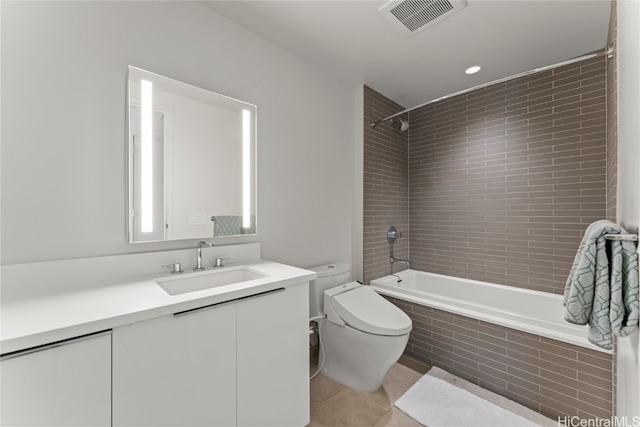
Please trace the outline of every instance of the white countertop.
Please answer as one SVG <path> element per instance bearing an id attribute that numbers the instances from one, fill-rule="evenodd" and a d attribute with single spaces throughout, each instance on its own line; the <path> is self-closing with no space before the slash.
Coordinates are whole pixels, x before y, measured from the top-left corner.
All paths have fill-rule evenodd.
<path id="1" fill-rule="evenodd" d="M 171 274 L 154 274 L 104 282 L 97 286 L 89 286 L 85 289 L 72 289 L 64 292 L 2 302 L 0 309 L 0 352 L 4 354 L 110 329 L 135 322 L 235 299 L 278 288 L 307 282 L 316 278 L 316 273 L 306 270 L 270 261 L 260 260 L 240 263 L 263 274 L 264 278 L 171 296 L 164 291 L 154 280 Z M 220 269 L 232 268 L 234 263 Z"/>

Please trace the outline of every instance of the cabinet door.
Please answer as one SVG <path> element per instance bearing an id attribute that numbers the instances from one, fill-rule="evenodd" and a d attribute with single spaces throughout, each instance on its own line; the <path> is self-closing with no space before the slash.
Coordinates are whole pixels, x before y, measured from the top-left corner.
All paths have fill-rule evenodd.
<path id="1" fill-rule="evenodd" d="M 107 333 L 64 342 L 5 358 L 0 362 L 1 404 L 0 424 L 6 426 L 111 426 L 111 334 Z"/>
<path id="2" fill-rule="evenodd" d="M 309 381 L 308 312 L 308 286 L 307 283 L 286 288 L 280 291 L 239 301 L 237 305 L 237 386 L 238 426 L 303 426 L 309 424 Z"/>
<path id="3" fill-rule="evenodd" d="M 113 330 L 113 426 L 228 426 L 236 423 L 235 359 L 236 355 L 235 343 L 235 303 L 219 305 L 178 316 L 171 315 L 118 328 Z"/>

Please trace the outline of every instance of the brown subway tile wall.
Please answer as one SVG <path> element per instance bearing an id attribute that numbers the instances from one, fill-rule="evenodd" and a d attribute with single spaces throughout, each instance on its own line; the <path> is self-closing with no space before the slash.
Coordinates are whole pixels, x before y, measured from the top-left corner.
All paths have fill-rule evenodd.
<path id="1" fill-rule="evenodd" d="M 404 355 L 426 364 L 440 367 L 451 373 L 513 400 L 551 418 L 578 416 L 583 419 L 603 418 L 608 420 L 612 415 L 612 359 L 611 355 L 473 319 L 389 297 L 385 297 L 409 315 L 414 326 Z"/>
<path id="2" fill-rule="evenodd" d="M 412 268 L 432 272 L 561 294 L 582 233 L 590 223 L 606 216 L 607 136 L 605 59 L 600 57 L 498 84 L 432 104 L 410 113 L 409 148 L 409 239 Z M 365 175 L 365 185 L 372 185 Z"/>
<path id="3" fill-rule="evenodd" d="M 408 132 L 401 132 L 387 122 L 381 123 L 373 130 L 370 125 L 370 121 L 385 118 L 405 109 L 365 85 L 364 90 L 364 219 L 364 282 L 389 274 L 389 245 L 386 238 L 386 231 L 389 225 L 395 225 L 405 236 L 394 245 L 394 257 L 408 259 L 409 242 L 408 193 Z M 395 272 L 405 268 L 396 266 Z"/>

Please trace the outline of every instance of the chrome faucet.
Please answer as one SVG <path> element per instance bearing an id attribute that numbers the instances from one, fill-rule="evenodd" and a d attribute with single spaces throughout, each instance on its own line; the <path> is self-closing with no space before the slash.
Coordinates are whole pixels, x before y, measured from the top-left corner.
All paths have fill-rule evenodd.
<path id="1" fill-rule="evenodd" d="M 389 258 L 390 267 L 391 271 L 391 275 L 394 275 L 393 271 L 393 267 L 394 263 L 405 264 L 407 265 L 407 268 L 410 268 L 410 264 L 409 260 L 397 259 L 392 254 Z"/>
<path id="2" fill-rule="evenodd" d="M 197 271 L 204 270 L 205 268 L 202 264 L 202 247 L 208 247 L 215 246 L 211 243 L 209 243 L 202 241 L 198 243 L 196 250 L 196 267 L 193 269 Z"/>

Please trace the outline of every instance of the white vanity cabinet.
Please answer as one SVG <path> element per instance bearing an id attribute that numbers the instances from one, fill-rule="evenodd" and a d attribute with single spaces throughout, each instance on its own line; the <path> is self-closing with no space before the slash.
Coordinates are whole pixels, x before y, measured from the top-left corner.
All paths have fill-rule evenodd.
<path id="1" fill-rule="evenodd" d="M 309 423 L 308 312 L 308 284 L 304 282 L 211 306 L 113 329 L 113 426 L 196 426 L 303 426 Z"/>
<path id="2" fill-rule="evenodd" d="M 303 426 L 309 424 L 309 379 L 308 284 L 286 287 L 278 292 L 238 301 L 237 306 L 237 388 L 238 426 Z"/>
<path id="3" fill-rule="evenodd" d="M 113 426 L 231 426 L 236 424 L 236 303 L 224 303 L 166 316 L 113 329 Z"/>
<path id="4" fill-rule="evenodd" d="M 0 403 L 0 426 L 111 426 L 111 333 L 106 332 L 39 347 L 4 356 L 0 363 L 1 398 Z"/>

